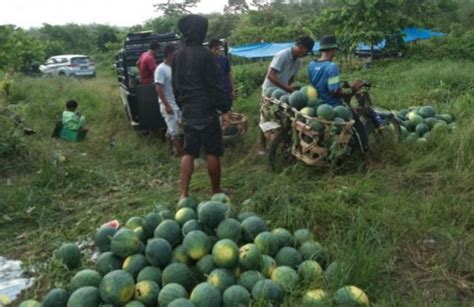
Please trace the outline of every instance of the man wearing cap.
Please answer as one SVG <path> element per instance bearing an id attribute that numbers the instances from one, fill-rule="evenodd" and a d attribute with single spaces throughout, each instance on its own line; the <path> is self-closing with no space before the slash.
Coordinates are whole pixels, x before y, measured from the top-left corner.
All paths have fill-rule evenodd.
<path id="1" fill-rule="evenodd" d="M 341 87 L 340 80 L 340 70 L 337 64 L 333 60 L 338 48 L 336 37 L 332 35 L 326 35 L 321 38 L 319 48 L 321 55 L 319 59 L 311 61 L 308 67 L 308 75 L 310 83 L 317 89 L 319 96 L 323 103 L 328 104 L 334 107 L 338 105 L 343 105 L 343 98 L 350 98 L 360 90 L 362 86 L 362 82 L 358 80 L 353 83 L 351 87 L 347 88 Z M 366 128 L 359 119 L 355 117 L 355 122 L 354 127 L 357 133 L 361 149 L 363 153 L 366 165 L 370 166 L 372 163 L 369 153 L 368 138 Z"/>
<path id="2" fill-rule="evenodd" d="M 221 173 L 220 158 L 224 152 L 222 133 L 218 111 L 221 113 L 224 129 L 229 123 L 229 112 L 230 105 L 226 104 L 223 87 L 214 56 L 210 50 L 202 45 L 208 29 L 208 19 L 198 15 L 188 15 L 181 18 L 178 22 L 178 28 L 184 38 L 184 45 L 176 54 L 172 64 L 172 81 L 175 97 L 182 110 L 182 121 L 184 136 L 184 154 L 181 161 L 180 183 L 181 187 L 180 198 L 188 197 L 189 186 L 194 168 L 194 159 L 199 155 L 202 146 L 207 156 L 207 166 L 213 193 L 222 192 L 220 184 Z"/>
<path id="3" fill-rule="evenodd" d="M 140 76 L 140 83 L 144 85 L 153 84 L 154 80 L 154 74 L 157 64 L 155 58 L 156 53 L 160 47 L 158 41 L 151 41 L 149 45 L 149 49 L 141 54 L 136 64 L 139 70 Z"/>
<path id="4" fill-rule="evenodd" d="M 300 67 L 301 58 L 305 57 L 308 53 L 312 53 L 314 44 L 314 40 L 307 36 L 296 39 L 295 45 L 290 48 L 281 51 L 275 54 L 267 72 L 262 88 L 263 92 L 270 87 L 278 87 L 289 93 L 294 91 L 292 85 L 294 78 Z M 265 154 L 266 142 L 263 132 L 262 131 L 259 154 Z"/>

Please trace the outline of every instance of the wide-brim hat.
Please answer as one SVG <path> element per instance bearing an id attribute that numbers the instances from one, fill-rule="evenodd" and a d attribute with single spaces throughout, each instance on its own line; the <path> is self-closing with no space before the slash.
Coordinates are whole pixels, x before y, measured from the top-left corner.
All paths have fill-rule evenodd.
<path id="1" fill-rule="evenodd" d="M 324 35 L 320 40 L 320 46 L 319 50 L 322 51 L 328 50 L 339 49 L 336 38 L 334 35 Z"/>

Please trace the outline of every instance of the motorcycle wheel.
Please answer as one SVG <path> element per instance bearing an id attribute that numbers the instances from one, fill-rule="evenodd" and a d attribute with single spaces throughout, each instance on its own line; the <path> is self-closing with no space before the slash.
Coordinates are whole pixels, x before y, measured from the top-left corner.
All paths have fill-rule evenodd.
<path id="1" fill-rule="evenodd" d="M 275 172 L 280 172 L 286 167 L 294 163 L 296 158 L 292 154 L 292 143 L 291 136 L 288 131 L 282 130 L 277 135 L 271 143 L 269 150 L 269 165 L 271 170 Z"/>

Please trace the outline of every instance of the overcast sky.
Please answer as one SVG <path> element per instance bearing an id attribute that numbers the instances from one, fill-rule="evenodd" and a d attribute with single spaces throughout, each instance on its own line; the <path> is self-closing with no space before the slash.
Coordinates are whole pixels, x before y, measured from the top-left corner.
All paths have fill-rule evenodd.
<path id="1" fill-rule="evenodd" d="M 55 25 L 59 25 L 67 23 L 74 23 L 83 24 L 94 23 L 107 24 L 121 26 L 130 26 L 142 23 L 146 20 L 152 18 L 157 17 L 158 13 L 154 11 L 153 4 L 160 2 L 159 0 L 0 0 L 0 24 L 14 24 L 23 28 L 38 27 L 45 23 Z M 228 0 L 201 0 L 201 2 L 193 12 L 199 13 L 221 12 Z"/>

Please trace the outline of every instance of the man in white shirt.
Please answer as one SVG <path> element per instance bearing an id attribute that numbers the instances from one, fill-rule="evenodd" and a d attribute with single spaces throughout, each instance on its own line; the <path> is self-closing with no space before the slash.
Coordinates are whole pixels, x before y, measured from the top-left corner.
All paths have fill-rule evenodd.
<path id="1" fill-rule="evenodd" d="M 167 125 L 167 134 L 171 139 L 176 150 L 176 155 L 181 156 L 183 152 L 182 136 L 183 134 L 181 127 L 181 111 L 177 104 L 173 93 L 172 82 L 172 74 L 171 65 L 176 50 L 173 45 L 170 44 L 165 46 L 163 50 L 164 60 L 156 69 L 154 74 L 155 88 L 159 98 L 160 108 L 161 113 Z"/>

